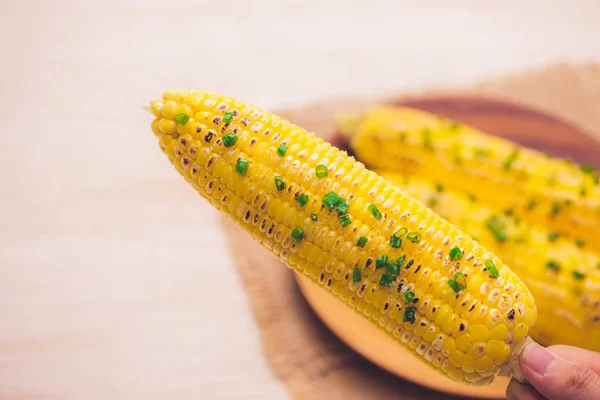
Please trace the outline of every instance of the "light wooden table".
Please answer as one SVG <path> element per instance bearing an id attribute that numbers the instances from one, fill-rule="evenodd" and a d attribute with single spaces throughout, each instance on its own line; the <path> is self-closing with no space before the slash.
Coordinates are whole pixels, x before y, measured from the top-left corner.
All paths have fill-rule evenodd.
<path id="1" fill-rule="evenodd" d="M 161 155 L 149 130 L 150 117 L 138 106 L 167 88 L 201 88 L 225 92 L 267 107 L 293 106 L 316 98 L 418 89 L 432 84 L 468 82 L 476 78 L 554 62 L 600 60 L 599 2 L 527 2 L 432 1 L 418 8 L 406 1 L 371 1 L 351 7 L 347 1 L 326 2 L 149 0 L 63 1 L 4 1 L 0 5 L 0 77 L 0 183 L 0 399 L 233 399 L 282 399 L 288 396 L 271 374 L 261 353 L 260 340 L 215 214 L 171 169 Z"/>

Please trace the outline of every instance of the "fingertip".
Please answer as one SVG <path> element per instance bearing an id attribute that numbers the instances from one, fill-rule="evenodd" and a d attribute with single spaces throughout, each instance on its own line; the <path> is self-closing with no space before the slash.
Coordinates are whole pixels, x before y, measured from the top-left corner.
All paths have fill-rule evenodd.
<path id="1" fill-rule="evenodd" d="M 506 392 L 507 400 L 544 400 L 544 397 L 539 394 L 534 388 L 527 384 L 520 384 L 516 379 L 511 379 L 507 388 Z"/>

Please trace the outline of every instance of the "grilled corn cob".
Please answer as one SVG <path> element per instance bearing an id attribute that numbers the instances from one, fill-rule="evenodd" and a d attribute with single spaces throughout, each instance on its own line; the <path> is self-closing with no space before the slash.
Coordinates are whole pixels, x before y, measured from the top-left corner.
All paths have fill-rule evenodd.
<path id="1" fill-rule="evenodd" d="M 496 254 L 500 254 L 504 262 L 509 263 L 513 269 L 526 284 L 536 299 L 536 306 L 544 318 L 540 319 L 530 331 L 532 338 L 546 345 L 559 344 L 575 345 L 600 352 L 600 258 L 596 252 L 583 248 L 582 244 L 548 231 L 512 215 L 511 210 L 497 210 L 460 192 L 445 188 L 438 184 L 388 171 L 379 171 L 379 174 L 427 205 L 434 211 L 471 236 Z"/>
<path id="2" fill-rule="evenodd" d="M 375 168 L 392 170 L 438 182 L 442 182 L 444 186 L 455 188 L 499 207 L 511 208 L 516 215 L 530 220 L 560 234 L 566 234 L 576 239 L 585 239 L 595 250 L 600 251 L 600 179 L 591 166 L 580 167 L 568 161 L 549 157 L 539 152 L 521 147 L 508 141 L 418 110 L 383 106 L 375 108 L 363 115 L 354 115 L 340 121 L 340 129 L 353 133 L 352 147 L 359 160 Z"/>
<path id="3" fill-rule="evenodd" d="M 524 284 L 502 261 L 428 209 L 338 149 L 293 124 L 253 106 L 220 95 L 196 91 L 173 92 L 151 102 L 150 108 L 155 116 L 152 127 L 161 148 L 178 171 L 201 195 L 234 220 L 266 248 L 296 272 L 304 274 L 362 315 L 433 368 L 455 380 L 481 385 L 491 382 L 499 368 L 505 368 L 524 341 L 537 315 L 534 299 Z"/>

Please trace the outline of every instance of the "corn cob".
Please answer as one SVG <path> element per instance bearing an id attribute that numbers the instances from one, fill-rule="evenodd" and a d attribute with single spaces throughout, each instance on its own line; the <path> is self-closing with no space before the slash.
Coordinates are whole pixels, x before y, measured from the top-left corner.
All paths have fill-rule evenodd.
<path id="1" fill-rule="evenodd" d="M 530 220 L 560 234 L 568 235 L 576 239 L 585 239 L 596 251 L 600 251 L 600 179 L 591 166 L 580 167 L 566 160 L 548 157 L 539 152 L 521 147 L 508 141 L 424 112 L 407 108 L 377 107 L 362 115 L 353 115 L 340 121 L 340 129 L 353 134 L 352 147 L 359 160 L 374 168 L 386 169 L 424 178 L 465 192 L 495 206 L 509 208 L 517 215 Z"/>
<path id="2" fill-rule="evenodd" d="M 178 171 L 205 198 L 235 221 L 267 249 L 290 267 L 324 288 L 370 321 L 433 368 L 454 380 L 480 385 L 490 383 L 498 369 L 505 370 L 524 342 L 537 313 L 533 297 L 517 276 L 499 259 L 421 204 L 330 144 L 283 119 L 250 105 L 220 95 L 196 91 L 173 92 L 151 102 L 150 108 L 155 116 L 152 127 L 161 148 Z M 490 275 L 490 267 L 495 271 L 494 279 Z"/>
<path id="3" fill-rule="evenodd" d="M 465 232 L 495 253 L 501 255 L 504 262 L 509 263 L 533 294 L 539 311 L 544 317 L 535 324 L 530 331 L 532 338 L 545 345 L 560 344 L 576 345 L 600 352 L 600 258 L 597 253 L 583 247 L 578 243 L 516 217 L 509 212 L 495 209 L 460 192 L 445 188 L 438 184 L 388 171 L 379 171 L 380 175 L 404 190 L 410 195 L 426 204 L 434 211 Z"/>

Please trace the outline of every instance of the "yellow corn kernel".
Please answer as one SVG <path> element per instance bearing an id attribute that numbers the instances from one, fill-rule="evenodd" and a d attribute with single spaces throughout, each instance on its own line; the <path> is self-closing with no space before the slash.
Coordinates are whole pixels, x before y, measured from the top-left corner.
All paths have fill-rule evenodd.
<path id="1" fill-rule="evenodd" d="M 163 116 L 158 124 L 162 134 L 159 139 L 170 161 L 203 197 L 234 220 L 266 248 L 296 272 L 301 273 L 353 308 L 428 365 L 453 379 L 473 384 L 487 384 L 501 363 L 496 364 L 496 369 L 478 374 L 473 360 L 481 358 L 489 351 L 485 341 L 475 342 L 469 330 L 470 325 L 484 325 L 491 330 L 504 326 L 509 355 L 511 345 L 516 345 L 514 327 L 526 323 L 526 316 L 536 315 L 535 302 L 525 285 L 506 266 L 502 266 L 502 279 L 513 284 L 512 296 L 518 296 L 525 309 L 506 320 L 501 315 L 511 310 L 498 305 L 502 309 L 485 320 L 485 324 L 470 322 L 481 318 L 480 309 L 493 309 L 495 299 L 468 285 L 458 286 L 449 283 L 460 271 L 484 285 L 495 285 L 489 274 L 475 266 L 476 260 L 496 257 L 433 212 L 341 151 L 311 134 L 263 110 L 219 95 L 203 92 L 182 92 L 170 91 L 152 107 L 161 110 Z M 191 131 L 176 130 L 174 118 L 179 112 L 194 113 L 193 127 L 209 134 L 208 138 Z M 467 257 L 459 261 L 448 259 L 453 245 L 458 245 Z M 357 236 L 367 236 L 369 245 L 359 249 L 356 244 Z M 458 367 L 460 355 L 470 358 L 465 370 Z M 327 169 L 327 176 L 322 179 L 315 173 L 321 164 Z M 404 230 L 407 235 L 401 243 L 394 240 L 396 232 Z M 283 142 L 289 147 L 284 157 L 276 151 Z M 236 116 L 232 121 L 224 122 L 226 111 Z M 357 267 L 362 272 L 355 283 L 354 271 Z M 484 336 L 477 327 L 473 329 L 479 340 Z M 386 256 L 386 261 L 378 266 L 375 260 Z M 375 205 L 381 214 L 380 219 L 370 205 Z M 343 204 L 349 205 L 346 211 L 339 211 Z M 401 268 L 393 268 L 401 260 Z M 310 214 L 318 214 L 314 221 Z"/>

